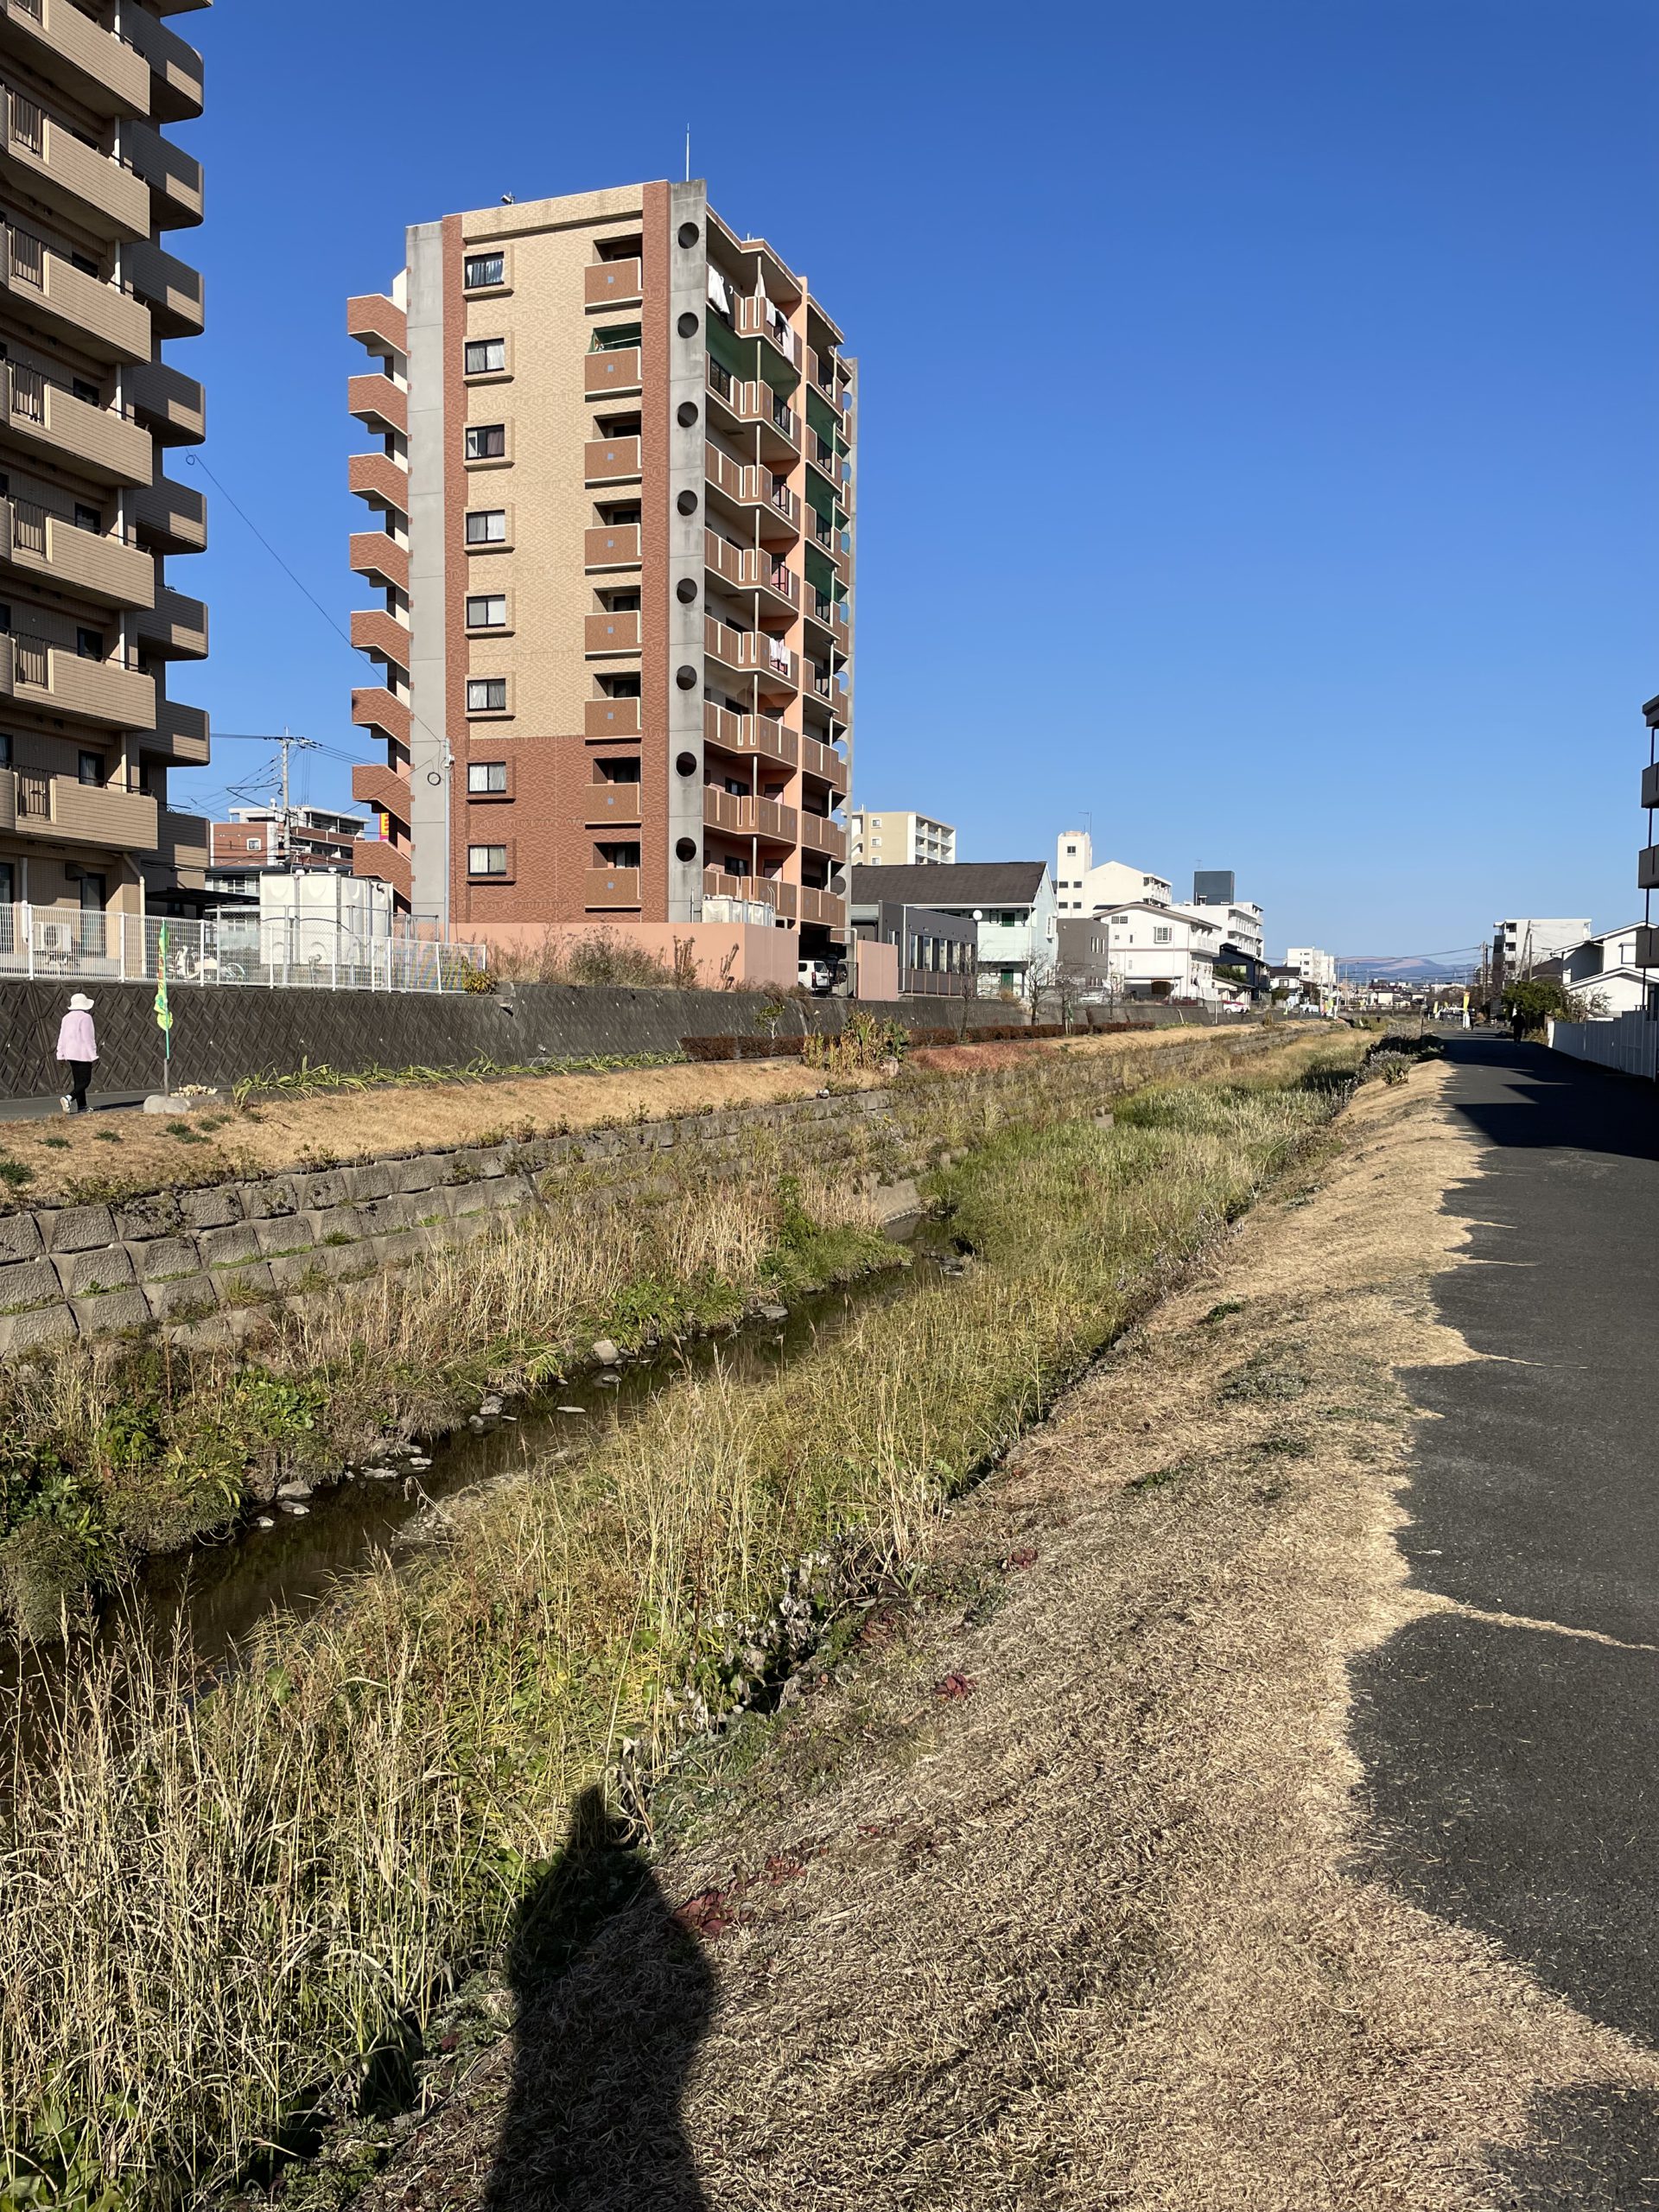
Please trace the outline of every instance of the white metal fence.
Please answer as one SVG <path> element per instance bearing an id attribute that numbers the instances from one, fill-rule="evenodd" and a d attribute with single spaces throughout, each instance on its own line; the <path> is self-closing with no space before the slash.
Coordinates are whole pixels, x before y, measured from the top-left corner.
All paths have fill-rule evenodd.
<path id="1" fill-rule="evenodd" d="M 486 966 L 485 947 L 432 942 L 409 933 L 376 934 L 334 919 L 302 914 L 271 917 L 237 909 L 198 920 L 0 905 L 0 976 L 48 981 L 156 981 L 164 971 L 170 987 L 228 987 L 439 993 L 465 989 L 467 977 Z"/>
<path id="2" fill-rule="evenodd" d="M 1550 1021 L 1548 1037 L 1552 1048 L 1567 1055 L 1634 1076 L 1659 1080 L 1659 1019 L 1641 1009 L 1604 1020 L 1582 1022 Z"/>

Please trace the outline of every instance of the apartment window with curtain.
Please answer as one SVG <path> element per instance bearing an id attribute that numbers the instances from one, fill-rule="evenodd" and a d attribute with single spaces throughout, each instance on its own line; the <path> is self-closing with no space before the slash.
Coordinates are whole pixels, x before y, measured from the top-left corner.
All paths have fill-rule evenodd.
<path id="1" fill-rule="evenodd" d="M 505 454 L 505 427 L 502 423 L 467 427 L 466 432 L 466 458 L 469 461 L 503 458 Z"/>
<path id="2" fill-rule="evenodd" d="M 469 713 L 478 714 L 505 711 L 507 704 L 507 681 L 505 677 L 467 680 L 467 707 Z"/>
<path id="3" fill-rule="evenodd" d="M 480 876 L 505 876 L 507 872 L 507 848 L 504 845 L 476 845 L 468 847 L 468 874 Z"/>
<path id="4" fill-rule="evenodd" d="M 505 341 L 504 338 L 466 341 L 464 351 L 464 369 L 467 375 L 480 375 L 504 372 L 505 366 Z"/>
<path id="5" fill-rule="evenodd" d="M 505 282 L 505 252 L 495 252 L 466 257 L 464 263 L 464 283 L 467 289 L 479 289 L 502 285 Z"/>
<path id="6" fill-rule="evenodd" d="M 505 543 L 506 539 L 506 514 L 505 510 L 470 511 L 466 517 L 466 543 L 473 545 Z"/>
<path id="7" fill-rule="evenodd" d="M 83 785 L 97 788 L 103 787 L 105 777 L 105 766 L 104 756 L 95 751 L 81 750 L 78 756 L 78 781 Z"/>
<path id="8" fill-rule="evenodd" d="M 1166 945 L 1173 944 L 1173 928 L 1169 926 L 1154 925 L 1153 931 L 1153 944 Z"/>
<path id="9" fill-rule="evenodd" d="M 503 761 L 469 763 L 467 772 L 467 786 L 469 793 L 483 795 L 505 794 L 507 788 L 506 764 Z"/>
<path id="10" fill-rule="evenodd" d="M 468 628 L 501 627 L 505 626 L 507 619 L 507 604 L 505 594 L 478 594 L 467 596 L 466 606 L 466 622 Z"/>

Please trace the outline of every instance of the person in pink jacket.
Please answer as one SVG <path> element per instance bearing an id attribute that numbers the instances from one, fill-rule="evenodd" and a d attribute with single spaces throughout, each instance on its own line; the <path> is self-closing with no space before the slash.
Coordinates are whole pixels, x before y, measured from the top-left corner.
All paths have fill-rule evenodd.
<path id="1" fill-rule="evenodd" d="M 87 1090 L 99 1055 L 92 1015 L 93 1001 L 85 994 L 73 995 L 60 1026 L 55 1056 L 69 1070 L 70 1089 L 60 1100 L 62 1112 L 82 1114 L 87 1112 Z"/>

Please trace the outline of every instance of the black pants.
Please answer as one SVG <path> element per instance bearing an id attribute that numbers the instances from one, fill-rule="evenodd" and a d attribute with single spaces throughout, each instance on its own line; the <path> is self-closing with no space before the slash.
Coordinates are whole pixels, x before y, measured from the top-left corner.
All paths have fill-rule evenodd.
<path id="1" fill-rule="evenodd" d="M 89 1061 L 72 1060 L 61 1064 L 68 1070 L 69 1078 L 67 1095 L 72 1098 L 75 1113 L 83 1114 L 88 1110 L 87 1090 L 97 1063 Z"/>

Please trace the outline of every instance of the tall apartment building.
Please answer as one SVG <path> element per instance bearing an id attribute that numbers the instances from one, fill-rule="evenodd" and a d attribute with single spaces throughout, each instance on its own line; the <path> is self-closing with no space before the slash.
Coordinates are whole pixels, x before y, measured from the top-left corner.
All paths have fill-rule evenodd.
<path id="1" fill-rule="evenodd" d="M 955 865 L 957 859 L 957 833 L 953 827 L 914 810 L 876 812 L 856 809 L 849 817 L 852 862 L 871 866 Z"/>
<path id="2" fill-rule="evenodd" d="M 1058 912 L 1065 914 L 1100 914 L 1127 902 L 1141 900 L 1166 905 L 1172 902 L 1173 890 L 1171 881 L 1128 864 L 1109 860 L 1096 864 L 1093 859 L 1091 836 L 1086 831 L 1063 831 L 1057 840 L 1054 879 Z"/>
<path id="3" fill-rule="evenodd" d="M 353 716 L 385 747 L 385 763 L 356 772 L 353 793 L 385 817 L 387 836 L 357 851 L 357 869 L 387 880 L 417 920 L 486 937 L 493 925 L 760 920 L 797 933 L 801 957 L 844 944 L 851 702 L 855 364 L 842 354 L 842 331 L 802 278 L 763 239 L 739 237 L 709 207 L 704 184 L 657 182 L 454 214 L 408 231 L 408 264 L 389 296 L 353 300 L 347 325 L 379 365 L 352 383 L 351 409 L 379 443 L 351 461 L 350 480 L 380 524 L 352 541 L 352 565 L 385 595 L 383 607 L 353 617 L 353 639 L 384 667 L 384 683 L 356 692 Z"/>
<path id="4" fill-rule="evenodd" d="M 210 888 L 242 896 L 257 895 L 260 876 L 274 873 L 339 871 L 353 874 L 353 847 L 368 826 L 360 817 L 333 810 L 291 805 L 285 811 L 279 806 L 245 806 L 229 809 L 228 818 L 210 823 Z"/>
<path id="5" fill-rule="evenodd" d="M 160 241 L 203 218 L 200 165 L 164 137 L 164 127 L 202 112 L 202 60 L 164 20 L 211 0 L 0 0 L 0 350 L 5 391 L 0 453 L 0 950 L 13 950 L 16 906 L 75 916 L 83 954 L 104 954 L 108 916 L 197 910 L 203 897 L 209 844 L 206 823 L 168 809 L 168 772 L 208 760 L 207 715 L 169 696 L 168 664 L 206 656 L 207 617 L 202 603 L 170 588 L 166 557 L 205 545 L 205 501 L 165 473 L 168 448 L 200 442 L 205 431 L 201 386 L 162 359 L 162 341 L 200 332 L 202 280 Z"/>

